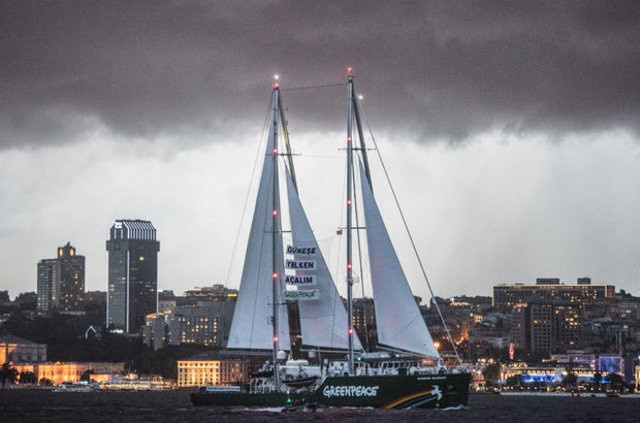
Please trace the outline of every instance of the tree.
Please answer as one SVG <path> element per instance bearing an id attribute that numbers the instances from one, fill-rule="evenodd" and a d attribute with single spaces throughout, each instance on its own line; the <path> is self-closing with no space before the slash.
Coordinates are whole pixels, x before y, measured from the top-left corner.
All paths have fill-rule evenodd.
<path id="1" fill-rule="evenodd" d="M 562 385 L 576 385 L 577 381 L 577 377 L 575 373 L 571 372 L 569 372 L 563 377 L 562 381 Z"/>
<path id="2" fill-rule="evenodd" d="M 12 385 L 16 379 L 18 375 L 17 370 L 10 365 L 11 364 L 7 362 L 2 365 L 0 372 L 0 381 L 3 388 L 8 380 Z"/>
<path id="3" fill-rule="evenodd" d="M 83 373 L 80 378 L 81 381 L 90 382 L 91 382 L 91 375 L 94 374 L 94 371 L 90 369 L 83 372 Z"/>
<path id="4" fill-rule="evenodd" d="M 19 373 L 19 383 L 22 384 L 34 384 L 37 382 L 37 378 L 35 374 L 33 372 L 29 371 L 24 371 Z"/>
<path id="5" fill-rule="evenodd" d="M 506 385 L 509 386 L 518 386 L 522 385 L 522 375 L 515 375 L 508 377 L 506 380 Z"/>
<path id="6" fill-rule="evenodd" d="M 593 376 L 593 381 L 596 386 L 600 386 L 602 379 L 602 375 L 600 372 L 596 371 Z"/>
<path id="7" fill-rule="evenodd" d="M 500 364 L 496 363 L 488 365 L 485 369 L 484 369 L 482 373 L 485 379 L 488 383 L 495 383 L 499 380 L 500 376 Z"/>
<path id="8" fill-rule="evenodd" d="M 613 390 L 614 389 L 621 389 L 624 385 L 624 381 L 623 377 L 616 373 L 609 373 L 611 374 L 607 375 L 606 379 L 610 384 Z"/>

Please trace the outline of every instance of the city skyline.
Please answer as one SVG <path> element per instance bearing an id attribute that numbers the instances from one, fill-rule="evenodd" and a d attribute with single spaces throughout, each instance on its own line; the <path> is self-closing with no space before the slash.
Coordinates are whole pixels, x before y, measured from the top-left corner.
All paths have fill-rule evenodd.
<path id="1" fill-rule="evenodd" d="M 255 5 L 250 9 L 233 2 L 219 4 L 158 2 L 151 12 L 126 2 L 67 2 L 52 3 L 8 2 L 0 4 L 0 21 L 7 35 L 0 43 L 6 61 L 0 72 L 4 108 L 0 114 L 0 288 L 14 295 L 36 286 L 36 262 L 69 239 L 86 257 L 86 289 L 103 291 L 107 286 L 107 254 L 104 250 L 104 229 L 120 216 L 152 220 L 164 245 L 158 264 L 158 288 L 185 291 L 195 285 L 223 284 L 237 289 L 248 224 L 240 220 L 261 132 L 273 74 L 279 72 L 300 185 L 300 195 L 316 233 L 338 255 L 336 229 L 343 225 L 341 218 L 346 89 L 345 68 L 352 65 L 367 114 L 437 296 L 489 294 L 496 283 L 532 282 L 539 277 L 558 277 L 567 284 L 587 275 L 597 284 L 612 284 L 636 295 L 640 294 L 640 178 L 638 56 L 636 40 L 640 34 L 640 11 L 633 3 L 537 4 L 444 2 L 323 6 L 311 3 Z M 415 265 L 407 268 L 416 295 L 429 298 Z M 396 223 L 390 223 L 402 260 L 411 254 Z M 292 91 L 286 88 L 341 84 L 341 86 Z M 341 295 L 346 289 L 336 278 Z"/>

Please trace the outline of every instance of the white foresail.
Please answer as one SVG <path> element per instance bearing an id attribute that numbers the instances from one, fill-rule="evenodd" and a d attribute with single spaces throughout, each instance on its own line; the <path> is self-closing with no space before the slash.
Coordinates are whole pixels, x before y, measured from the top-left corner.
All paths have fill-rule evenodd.
<path id="1" fill-rule="evenodd" d="M 366 230 L 374 300 L 378 339 L 379 344 L 433 358 L 439 358 L 439 354 L 423 319 L 391 241 L 361 164 L 360 167 L 360 177 L 362 188 L 362 198 L 367 230 Z"/>
<path id="2" fill-rule="evenodd" d="M 273 172 L 277 172 L 272 155 L 274 140 L 274 127 L 277 123 L 276 115 L 275 95 L 273 98 L 271 124 L 253 217 L 245 258 L 240 287 L 231 327 L 227 348 L 269 350 L 273 348 L 273 328 L 272 324 L 273 302 L 272 254 L 276 254 L 279 280 L 284 276 L 284 261 L 281 232 L 276 227 L 276 248 L 274 253 L 272 234 L 273 219 L 272 200 L 274 193 Z M 280 349 L 290 350 L 289 326 L 287 310 L 282 297 L 282 284 L 278 290 L 280 298 L 275 299 L 278 303 L 279 339 Z M 279 191 L 276 184 L 275 190 L 277 209 L 279 209 Z"/>
<path id="3" fill-rule="evenodd" d="M 339 349 L 348 349 L 348 318 L 344 305 L 318 246 L 317 242 L 287 169 L 287 188 L 293 246 L 287 250 L 292 253 L 302 253 L 296 255 L 296 259 L 302 261 L 315 261 L 314 270 L 296 270 L 296 276 L 301 277 L 301 282 L 298 286 L 298 290 L 317 290 L 317 298 L 309 301 L 298 301 L 303 344 L 322 348 Z M 354 334 L 354 348 L 358 350 L 362 349 L 360 342 L 356 334 Z M 309 282 L 310 286 L 306 286 L 304 276 L 314 277 Z"/>

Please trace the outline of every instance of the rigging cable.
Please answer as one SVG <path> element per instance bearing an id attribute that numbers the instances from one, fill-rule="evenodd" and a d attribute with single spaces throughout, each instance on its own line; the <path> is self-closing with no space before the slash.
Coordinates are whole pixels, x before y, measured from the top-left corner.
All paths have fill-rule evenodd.
<path id="1" fill-rule="evenodd" d="M 332 83 L 317 85 L 312 85 L 295 87 L 287 88 L 282 88 L 279 90 L 284 91 L 296 91 L 312 89 L 328 88 L 335 87 L 343 87 L 344 83 L 342 82 L 338 82 L 340 83 Z"/>
<path id="2" fill-rule="evenodd" d="M 237 251 L 238 242 L 242 228 L 242 224 L 244 221 L 246 215 L 246 211 L 250 196 L 251 188 L 253 184 L 260 155 L 260 151 L 262 151 L 262 143 L 269 137 L 265 137 L 268 119 L 269 120 L 271 105 L 270 101 L 266 112 L 260 139 L 254 160 L 254 164 L 251 173 L 250 182 L 246 194 L 242 210 L 240 221 L 238 225 L 238 229 L 233 244 L 232 251 L 226 278 L 226 284 L 228 284 Z"/>
<path id="3" fill-rule="evenodd" d="M 369 132 L 389 186 L 395 202 L 401 217 L 402 221 L 419 264 L 421 271 L 426 282 L 437 311 L 445 329 L 448 339 L 452 346 L 456 358 L 461 365 L 462 362 L 458 353 L 450 332 L 437 302 L 435 299 L 436 298 L 429 280 L 425 269 L 410 231 L 406 220 L 395 191 L 392 184 L 384 162 L 371 128 L 369 126 Z M 364 112 L 364 108 L 362 108 L 363 113 L 366 119 L 366 112 Z"/>

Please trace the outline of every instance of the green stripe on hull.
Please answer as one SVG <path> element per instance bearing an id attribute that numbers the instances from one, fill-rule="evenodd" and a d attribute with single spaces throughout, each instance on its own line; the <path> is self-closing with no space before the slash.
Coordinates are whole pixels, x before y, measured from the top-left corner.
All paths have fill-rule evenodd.
<path id="1" fill-rule="evenodd" d="M 328 406 L 347 406 L 385 408 L 442 408 L 462 406 L 468 406 L 468 397 L 470 374 L 462 373 L 458 374 L 434 375 L 380 376 L 354 376 L 328 377 L 318 389 L 311 395 L 311 401 Z"/>

